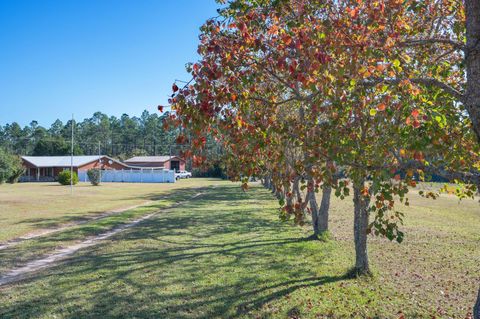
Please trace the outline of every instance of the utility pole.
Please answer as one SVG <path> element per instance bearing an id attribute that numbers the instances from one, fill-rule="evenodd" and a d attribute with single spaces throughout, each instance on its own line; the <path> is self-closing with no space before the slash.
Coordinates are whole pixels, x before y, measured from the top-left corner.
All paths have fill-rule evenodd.
<path id="1" fill-rule="evenodd" d="M 101 143 L 99 140 L 98 145 L 98 150 L 99 162 L 100 166 L 99 173 L 100 182 L 101 182 L 102 170 L 101 153 Z"/>
<path id="2" fill-rule="evenodd" d="M 71 191 L 71 195 L 73 195 L 73 162 L 74 144 L 74 114 L 72 113 L 71 132 L 71 160 L 70 181 Z"/>
<path id="3" fill-rule="evenodd" d="M 172 169 L 171 165 L 172 161 L 171 162 L 172 156 L 172 146 L 170 143 L 169 150 L 169 161 L 170 169 Z M 176 170 L 173 171 L 176 172 Z"/>

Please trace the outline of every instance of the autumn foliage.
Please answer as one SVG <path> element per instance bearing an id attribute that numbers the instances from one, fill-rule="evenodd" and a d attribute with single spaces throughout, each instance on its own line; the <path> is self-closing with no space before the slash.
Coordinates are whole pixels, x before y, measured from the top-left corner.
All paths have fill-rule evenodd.
<path id="1" fill-rule="evenodd" d="M 201 42 L 198 49 L 201 59 L 187 67 L 193 80 L 182 88 L 173 83 L 171 105 L 175 113 L 172 122 L 189 130 L 189 138 L 181 134 L 176 141 L 191 145 L 194 166 L 200 166 L 209 161 L 204 151 L 207 136 L 214 136 L 224 151 L 224 162 L 231 180 L 241 181 L 245 190 L 251 177 L 261 178 L 278 196 L 281 208 L 280 218 L 302 224 L 307 216 L 319 214 L 314 194 L 321 189 L 333 189 L 336 196 L 346 198 L 353 188 L 356 251 L 357 255 L 356 268 L 361 273 L 369 272 L 366 244 L 366 234 L 380 235 L 401 242 L 404 236 L 401 230 L 402 214 L 395 209 L 398 201 L 408 206 L 408 192 L 417 182 L 435 174 L 465 182 L 464 194 L 471 197 L 478 182 L 479 148 L 464 106 L 458 102 L 459 83 L 463 83 L 462 55 L 455 51 L 456 45 L 463 42 L 464 9 L 459 1 L 415 1 L 411 0 L 339 1 L 290 0 L 286 1 L 234 1 L 222 11 L 219 17 L 208 21 L 202 27 Z M 428 193 L 429 198 L 438 194 Z"/>

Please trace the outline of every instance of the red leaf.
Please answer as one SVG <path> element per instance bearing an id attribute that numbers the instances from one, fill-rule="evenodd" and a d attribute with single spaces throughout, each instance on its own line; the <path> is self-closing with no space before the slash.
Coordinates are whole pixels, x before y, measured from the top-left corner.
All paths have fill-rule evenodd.
<path id="1" fill-rule="evenodd" d="M 158 108 L 159 111 L 162 112 L 163 112 L 163 108 L 165 108 L 161 105 L 159 105 Z"/>
<path id="2" fill-rule="evenodd" d="M 349 15 L 350 13 L 351 18 L 356 18 L 358 15 L 359 9 L 357 6 L 357 8 L 350 10 Z"/>
<path id="3" fill-rule="evenodd" d="M 282 38 L 283 41 L 287 46 L 291 44 L 292 40 L 292 38 L 288 35 L 284 35 Z"/>
<path id="4" fill-rule="evenodd" d="M 183 135 L 179 135 L 176 140 L 177 144 L 184 144 L 186 140 L 186 137 Z"/>
<path id="5" fill-rule="evenodd" d="M 177 92 L 179 88 L 178 87 L 175 83 L 172 85 L 172 88 L 173 92 Z"/>
<path id="6" fill-rule="evenodd" d="M 195 73 L 199 73 L 198 72 L 200 69 L 200 65 L 196 63 L 193 65 L 193 71 L 194 69 Z"/>
<path id="7" fill-rule="evenodd" d="M 415 151 L 414 155 L 414 159 L 418 161 L 422 161 L 424 158 L 423 153 L 418 151 Z"/>

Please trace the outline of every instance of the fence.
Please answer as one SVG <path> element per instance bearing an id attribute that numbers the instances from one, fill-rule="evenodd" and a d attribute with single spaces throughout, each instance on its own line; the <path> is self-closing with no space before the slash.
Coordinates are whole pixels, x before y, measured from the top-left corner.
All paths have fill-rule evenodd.
<path id="1" fill-rule="evenodd" d="M 115 182 L 138 183 L 175 183 L 175 172 L 172 170 L 164 170 L 142 169 L 140 170 L 101 170 L 101 182 Z M 86 171 L 79 171 L 78 173 L 79 181 L 86 182 L 90 182 Z"/>

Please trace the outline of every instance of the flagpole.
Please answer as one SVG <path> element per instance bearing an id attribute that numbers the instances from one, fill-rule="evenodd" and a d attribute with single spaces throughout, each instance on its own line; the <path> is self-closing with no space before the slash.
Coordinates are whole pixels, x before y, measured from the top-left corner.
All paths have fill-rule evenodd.
<path id="1" fill-rule="evenodd" d="M 73 195 L 73 160 L 74 144 L 73 146 L 74 140 L 74 114 L 72 113 L 71 132 L 71 160 L 70 181 L 71 195 Z"/>
<path id="2" fill-rule="evenodd" d="M 99 160 L 98 158 L 99 164 L 99 179 L 101 183 L 102 173 L 102 165 L 103 163 L 101 161 L 101 141 L 99 141 L 98 144 L 98 152 Z"/>

